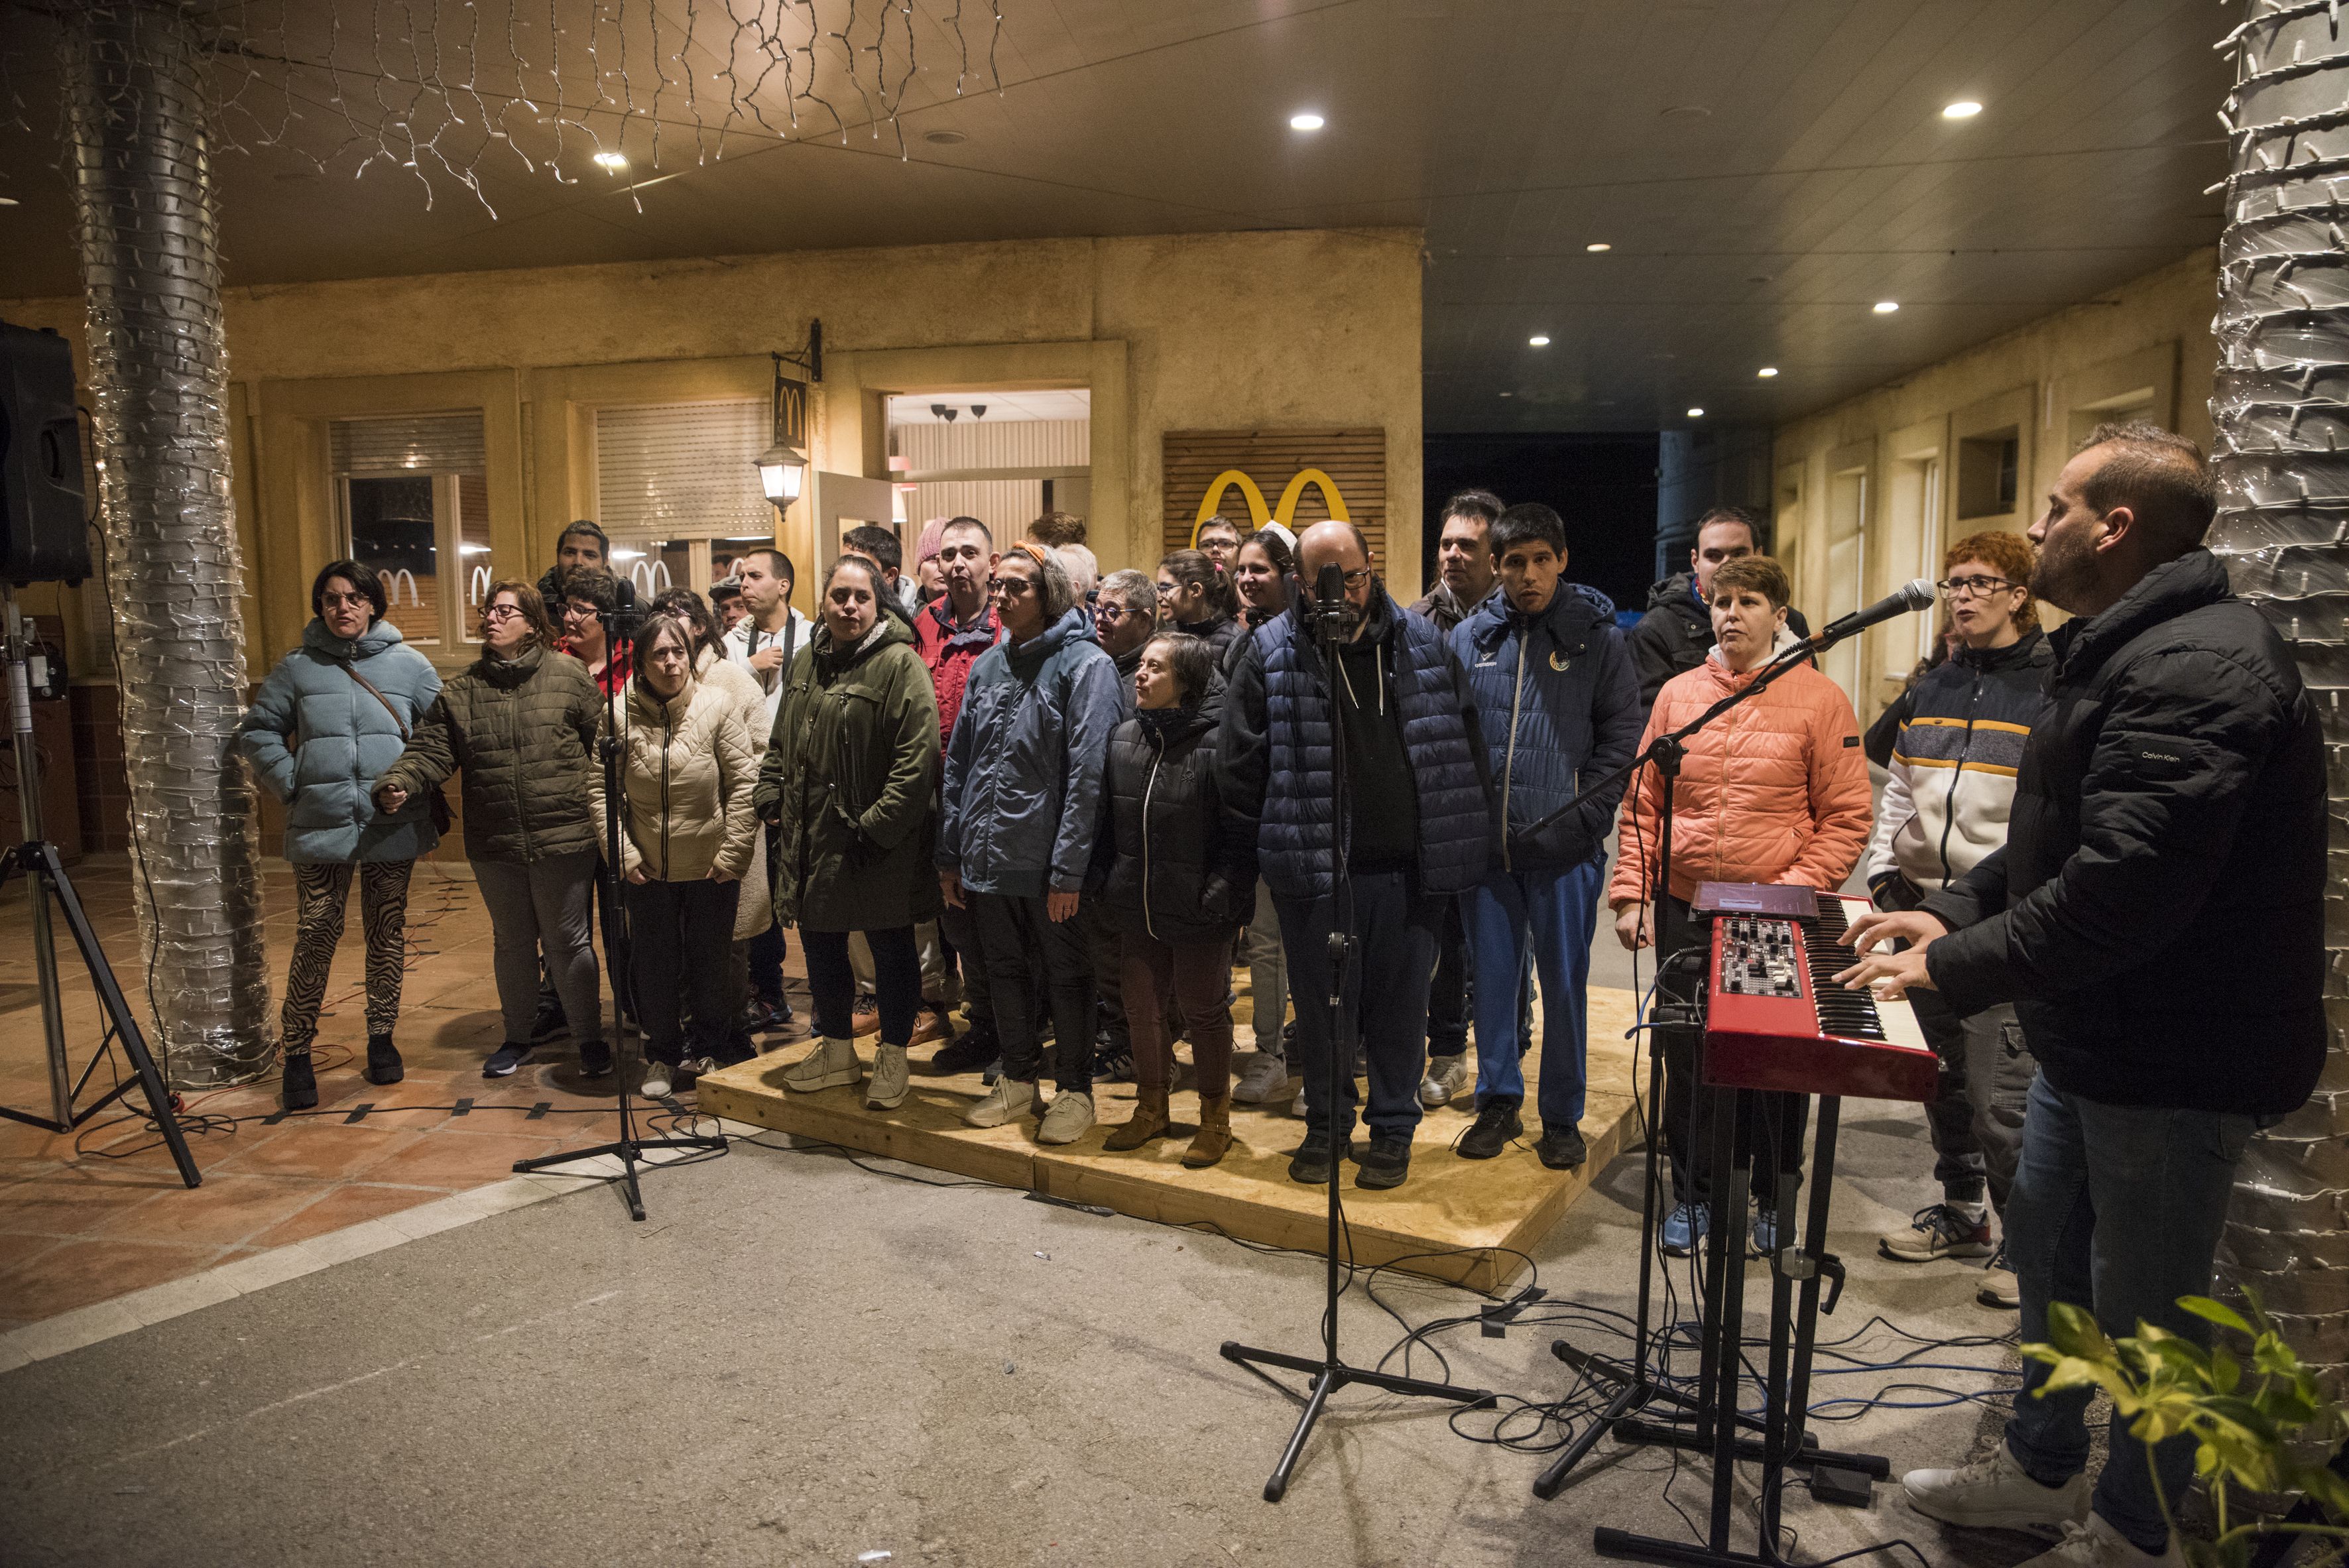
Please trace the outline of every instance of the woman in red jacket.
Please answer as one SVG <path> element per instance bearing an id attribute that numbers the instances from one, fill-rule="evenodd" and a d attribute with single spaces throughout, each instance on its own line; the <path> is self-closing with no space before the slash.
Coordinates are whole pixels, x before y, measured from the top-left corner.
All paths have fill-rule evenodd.
<path id="1" fill-rule="evenodd" d="M 1834 891 L 1851 874 L 1865 847 L 1871 826 L 1870 787 L 1856 716 L 1841 688 L 1806 664 L 1775 678 L 1761 693 L 1690 738 L 1673 802 L 1674 831 L 1669 892 L 1682 944 L 1702 941 L 1704 931 L 1688 919 L 1688 902 L 1701 882 L 1787 883 Z M 1796 643 L 1785 627 L 1789 586 L 1783 567 L 1766 556 L 1724 562 L 1711 583 L 1711 614 L 1717 641 L 1704 664 L 1669 681 L 1659 694 L 1640 746 L 1684 726 L 1718 701 L 1748 685 L 1770 659 Z M 1662 1231 L 1666 1252 L 1685 1255 L 1709 1226 L 1710 1175 L 1704 1135 L 1692 1129 L 1692 1072 L 1680 1035 L 1667 1037 L 1664 1120 L 1676 1201 Z M 1661 777 L 1651 768 L 1640 770 L 1626 797 L 1609 896 L 1619 938 L 1627 948 L 1649 947 L 1656 939 L 1652 859 L 1660 835 Z M 1775 1251 L 1775 1160 L 1766 1129 L 1799 1141 L 1806 1099 L 1787 1096 L 1769 1117 L 1755 1159 L 1754 1244 L 1764 1253 Z"/>

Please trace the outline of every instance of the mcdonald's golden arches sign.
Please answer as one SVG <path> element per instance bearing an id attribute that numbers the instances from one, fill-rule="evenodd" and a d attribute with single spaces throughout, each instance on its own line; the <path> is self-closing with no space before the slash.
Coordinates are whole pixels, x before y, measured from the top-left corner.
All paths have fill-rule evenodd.
<path id="1" fill-rule="evenodd" d="M 1387 508 L 1384 430 L 1374 428 L 1166 432 L 1164 438 L 1164 548 L 1170 551 L 1191 545 L 1198 521 L 1219 512 L 1248 528 L 1273 520 L 1297 530 L 1326 518 L 1348 518 L 1362 530 L 1371 545 L 1374 562 L 1384 566 Z"/>

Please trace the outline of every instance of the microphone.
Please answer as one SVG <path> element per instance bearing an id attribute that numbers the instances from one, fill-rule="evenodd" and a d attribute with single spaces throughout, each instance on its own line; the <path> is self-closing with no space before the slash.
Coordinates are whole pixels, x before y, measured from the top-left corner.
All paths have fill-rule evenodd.
<path id="1" fill-rule="evenodd" d="M 611 631 L 617 635 L 631 635 L 638 621 L 636 591 L 632 578 L 626 576 L 616 576 L 614 583 L 616 608 L 611 617 Z"/>
<path id="2" fill-rule="evenodd" d="M 1814 649 L 1824 649 L 1875 625 L 1904 614 L 1930 609 L 1936 603 L 1936 591 L 1931 582 L 1922 578 L 1912 580 L 1882 600 L 1836 621 L 1807 639 Z"/>
<path id="3" fill-rule="evenodd" d="M 1318 624 L 1323 635 L 1334 639 L 1341 634 L 1349 608 L 1345 593 L 1344 570 L 1338 562 L 1330 562 L 1319 566 L 1314 586 L 1310 619 Z"/>

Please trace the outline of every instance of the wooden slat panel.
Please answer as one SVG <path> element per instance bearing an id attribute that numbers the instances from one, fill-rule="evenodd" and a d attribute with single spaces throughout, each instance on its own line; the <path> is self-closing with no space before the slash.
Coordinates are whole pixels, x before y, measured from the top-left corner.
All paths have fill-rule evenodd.
<path id="1" fill-rule="evenodd" d="M 1234 469 L 1247 475 L 1262 493 L 1268 510 L 1277 510 L 1281 492 L 1299 470 L 1320 469 L 1335 484 L 1350 516 L 1371 542 L 1374 565 L 1384 567 L 1388 509 L 1384 431 L 1379 428 L 1302 428 L 1166 432 L 1163 440 L 1164 545 L 1168 551 L 1186 547 L 1206 488 L 1221 474 Z M 1298 529 L 1330 515 L 1319 488 L 1309 485 L 1301 492 L 1288 523 Z M 1218 508 L 1225 515 L 1245 521 L 1248 508 L 1237 487 L 1226 491 Z"/>

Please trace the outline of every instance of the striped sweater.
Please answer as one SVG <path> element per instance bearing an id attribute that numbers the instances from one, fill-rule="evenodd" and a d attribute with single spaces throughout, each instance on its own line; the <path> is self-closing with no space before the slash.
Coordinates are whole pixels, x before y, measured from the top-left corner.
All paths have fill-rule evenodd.
<path id="1" fill-rule="evenodd" d="M 1940 891 L 2003 844 L 2025 739 L 2049 705 L 2042 687 L 2052 659 L 2044 634 L 2034 631 L 2005 648 L 1964 650 L 1926 673 L 1901 699 L 1903 713 L 1866 863 L 1866 879 L 1874 889 L 1897 872 L 1920 893 Z M 1914 897 L 1891 901 L 1904 908 Z"/>

